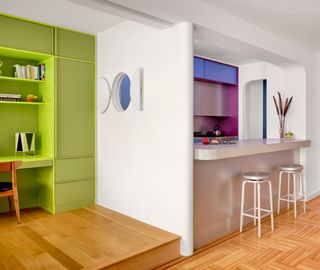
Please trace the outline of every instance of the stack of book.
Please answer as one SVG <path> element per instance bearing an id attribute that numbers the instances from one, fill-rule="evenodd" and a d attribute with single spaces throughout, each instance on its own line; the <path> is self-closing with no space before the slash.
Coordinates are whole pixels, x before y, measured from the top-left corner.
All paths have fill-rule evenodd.
<path id="1" fill-rule="evenodd" d="M 45 65 L 43 64 L 37 65 L 39 66 L 31 65 L 22 66 L 18 64 L 16 64 L 13 66 L 14 70 L 14 74 L 15 78 L 29 79 L 38 80 L 45 80 Z"/>
<path id="2" fill-rule="evenodd" d="M 0 93 L 0 101 L 20 101 L 21 99 L 21 95 L 19 94 L 6 94 Z"/>

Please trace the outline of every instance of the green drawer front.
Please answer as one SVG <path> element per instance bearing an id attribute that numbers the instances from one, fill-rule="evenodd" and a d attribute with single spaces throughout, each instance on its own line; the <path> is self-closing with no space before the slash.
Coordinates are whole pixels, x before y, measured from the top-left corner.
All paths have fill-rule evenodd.
<path id="1" fill-rule="evenodd" d="M 91 157 L 89 158 L 80 158 L 68 159 L 56 160 L 56 167 L 55 165 L 56 171 L 55 175 L 56 179 L 56 182 L 62 182 L 70 180 L 89 179 L 95 178 L 95 158 Z"/>
<path id="2" fill-rule="evenodd" d="M 60 212 L 82 207 L 94 204 L 94 198 L 95 190 L 94 179 L 89 179 L 87 180 L 75 181 L 60 183 L 56 183 L 56 212 Z"/>
<path id="3" fill-rule="evenodd" d="M 26 21 L 5 16 L 0 15 L 0 46 L 14 48 L 24 50 L 37 52 L 49 54 L 53 54 L 53 29 L 52 27 Z"/>
<path id="4" fill-rule="evenodd" d="M 55 54 L 58 56 L 68 57 L 72 58 L 85 60 L 90 61 L 95 61 L 95 36 L 90 35 L 72 31 L 58 28 L 56 28 L 56 50 Z"/>

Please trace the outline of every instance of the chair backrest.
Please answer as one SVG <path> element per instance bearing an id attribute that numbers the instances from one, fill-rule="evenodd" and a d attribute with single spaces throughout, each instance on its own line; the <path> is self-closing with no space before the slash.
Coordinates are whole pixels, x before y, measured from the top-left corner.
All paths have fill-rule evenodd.
<path id="1" fill-rule="evenodd" d="M 10 172 L 11 170 L 12 163 L 10 162 L 2 162 L 4 163 L 0 163 L 0 172 Z"/>
<path id="2" fill-rule="evenodd" d="M 0 172 L 10 172 L 15 169 L 21 166 L 22 165 L 22 161 L 14 161 L 10 162 L 0 162 Z"/>

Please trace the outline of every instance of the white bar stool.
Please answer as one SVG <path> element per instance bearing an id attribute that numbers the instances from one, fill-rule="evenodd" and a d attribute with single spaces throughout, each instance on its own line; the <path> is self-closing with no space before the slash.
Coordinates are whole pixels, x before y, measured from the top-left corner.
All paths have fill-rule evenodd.
<path id="1" fill-rule="evenodd" d="M 303 175 L 303 166 L 299 164 L 285 164 L 280 166 L 279 179 L 278 203 L 278 215 L 280 212 L 280 202 L 282 201 L 286 201 L 287 203 L 287 209 L 289 210 L 290 206 L 290 202 L 294 203 L 294 218 L 296 218 L 297 214 L 297 201 L 303 200 L 304 212 L 305 214 L 306 212 L 306 184 Z M 281 191 L 282 175 L 285 173 L 289 174 L 288 175 L 288 187 L 287 194 L 283 196 L 281 196 Z M 293 179 L 293 193 L 290 193 L 290 180 Z M 297 191 L 296 175 L 299 175 L 299 190 Z"/>
<path id="2" fill-rule="evenodd" d="M 262 172 L 247 172 L 242 175 L 243 180 L 242 185 L 241 205 L 240 224 L 240 234 L 243 229 L 243 216 L 250 217 L 254 219 L 254 226 L 256 226 L 256 220 L 258 220 L 258 237 L 261 238 L 261 219 L 266 216 L 271 215 L 271 225 L 272 231 L 274 231 L 273 210 L 272 194 L 271 175 L 270 173 Z M 248 209 L 244 211 L 244 205 L 245 187 L 247 183 L 254 184 L 254 204 L 253 208 Z M 265 209 L 261 208 L 261 202 L 260 185 L 263 183 L 268 183 L 269 187 L 269 191 L 270 209 Z M 261 211 L 267 213 L 261 216 Z M 253 210 L 253 214 L 249 214 L 247 213 Z M 257 198 L 255 197 L 257 193 Z"/>

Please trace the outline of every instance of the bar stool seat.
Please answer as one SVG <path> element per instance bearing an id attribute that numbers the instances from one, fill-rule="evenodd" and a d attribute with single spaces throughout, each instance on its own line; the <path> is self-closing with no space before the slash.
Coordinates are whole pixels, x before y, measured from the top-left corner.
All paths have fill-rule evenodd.
<path id="1" fill-rule="evenodd" d="M 299 164 L 284 164 L 279 166 L 280 170 L 289 171 L 299 171 L 303 170 L 303 166 Z"/>
<path id="2" fill-rule="evenodd" d="M 271 177 L 270 173 L 264 172 L 257 172 L 253 171 L 255 172 L 247 172 L 242 174 L 242 177 L 245 179 L 255 181 L 262 181 L 270 178 Z"/>
<path id="3" fill-rule="evenodd" d="M 242 174 L 243 181 L 242 184 L 241 205 L 240 222 L 240 233 L 243 229 L 243 217 L 245 216 L 250 217 L 254 219 L 254 227 L 256 224 L 256 220 L 258 220 L 258 237 L 261 238 L 261 219 L 266 216 L 270 215 L 271 219 L 271 227 L 273 232 L 274 230 L 273 212 L 272 191 L 272 187 L 270 179 L 271 179 L 271 174 L 266 172 L 260 172 L 255 171 L 251 172 L 247 172 Z M 254 185 L 254 203 L 253 208 L 248 209 L 244 211 L 245 188 L 247 183 Z M 261 198 L 260 185 L 263 183 L 267 183 L 269 187 L 269 197 L 270 209 L 265 209 L 261 208 Z M 261 216 L 261 212 L 265 212 L 265 214 Z"/>
<path id="4" fill-rule="evenodd" d="M 284 164 L 279 166 L 280 171 L 279 174 L 279 179 L 278 202 L 278 215 L 280 212 L 280 202 L 283 201 L 287 202 L 287 208 L 289 211 L 290 207 L 290 202 L 294 204 L 294 218 L 298 217 L 297 216 L 297 202 L 302 200 L 304 209 L 304 213 L 306 213 L 306 184 L 305 180 L 303 176 L 303 171 L 304 167 L 302 165 L 298 164 Z M 281 195 L 282 176 L 285 172 L 288 176 L 288 182 L 287 186 L 288 186 L 287 194 L 285 195 Z M 293 184 L 293 191 L 291 194 L 290 186 L 291 180 L 292 178 Z M 297 187 L 296 176 L 299 176 L 299 187 Z"/>

